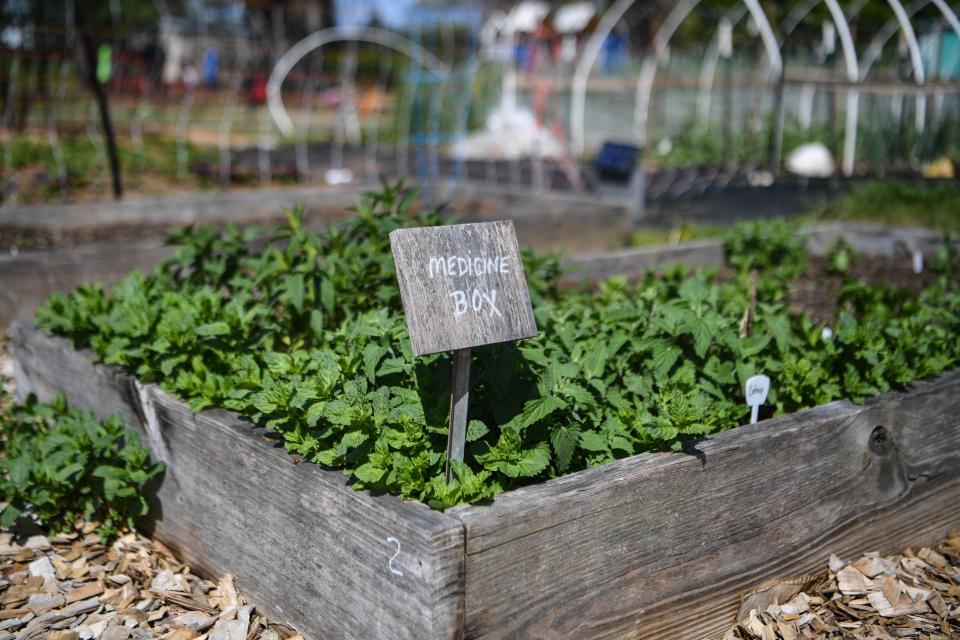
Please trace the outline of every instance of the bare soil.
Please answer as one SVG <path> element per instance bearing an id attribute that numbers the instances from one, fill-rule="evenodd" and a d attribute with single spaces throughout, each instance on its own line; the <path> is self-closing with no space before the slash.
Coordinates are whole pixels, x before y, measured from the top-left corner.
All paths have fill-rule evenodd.
<path id="1" fill-rule="evenodd" d="M 830 272 L 828 260 L 812 256 L 810 260 L 810 267 L 806 273 L 791 284 L 790 302 L 794 309 L 803 313 L 816 323 L 826 323 L 832 321 L 835 315 L 838 297 L 844 284 L 845 278 L 872 285 L 884 285 L 918 294 L 925 286 L 934 282 L 939 275 L 927 269 L 919 274 L 914 273 L 911 258 L 904 258 L 856 254 L 846 276 Z"/>

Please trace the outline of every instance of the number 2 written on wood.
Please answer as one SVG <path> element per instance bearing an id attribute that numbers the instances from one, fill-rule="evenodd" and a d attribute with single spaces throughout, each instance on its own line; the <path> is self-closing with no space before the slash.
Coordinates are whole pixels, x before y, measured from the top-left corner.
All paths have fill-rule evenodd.
<path id="1" fill-rule="evenodd" d="M 391 536 L 386 538 L 387 543 L 396 545 L 396 549 L 394 554 L 388 561 L 388 568 L 391 573 L 402 577 L 404 575 L 402 570 L 396 567 L 394 563 L 401 553 L 401 542 L 395 537 Z"/>

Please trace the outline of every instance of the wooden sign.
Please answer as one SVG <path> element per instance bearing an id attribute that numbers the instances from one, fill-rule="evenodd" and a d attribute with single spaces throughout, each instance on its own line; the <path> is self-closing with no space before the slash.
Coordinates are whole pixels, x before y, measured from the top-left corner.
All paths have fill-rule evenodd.
<path id="1" fill-rule="evenodd" d="M 472 347 L 536 336 L 537 331 L 513 224 L 510 220 L 498 222 L 404 229 L 392 231 L 390 237 L 405 314 L 414 354 L 419 356 L 444 351 L 454 351 L 446 472 L 447 483 L 452 481 L 451 460 L 463 461 L 464 455 L 469 395 L 469 377 Z"/>
<path id="2" fill-rule="evenodd" d="M 519 250 L 512 220 L 488 223 L 468 224 L 394 230 L 390 237 L 404 309 L 414 354 L 422 355 L 532 337 L 537 333 Z"/>

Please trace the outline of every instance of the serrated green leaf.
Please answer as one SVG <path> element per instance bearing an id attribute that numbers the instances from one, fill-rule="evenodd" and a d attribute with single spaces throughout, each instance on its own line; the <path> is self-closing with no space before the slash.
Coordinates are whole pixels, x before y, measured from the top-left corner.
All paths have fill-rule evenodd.
<path id="1" fill-rule="evenodd" d="M 382 478 L 386 471 L 385 469 L 375 467 L 370 462 L 362 465 L 353 471 L 353 475 L 359 480 L 365 483 L 376 483 Z"/>
<path id="2" fill-rule="evenodd" d="M 556 462 L 557 470 L 561 472 L 565 471 L 569 466 L 574 452 L 579 445 L 581 432 L 579 428 L 574 426 L 563 426 L 552 429 L 550 433 L 550 440 L 553 447 Z"/>
<path id="3" fill-rule="evenodd" d="M 194 331 L 198 336 L 205 337 L 221 336 L 229 334 L 231 330 L 229 325 L 226 322 L 218 321 L 197 326 Z"/>
<path id="4" fill-rule="evenodd" d="M 325 416 L 326 402 L 315 402 L 306 410 L 305 418 L 308 425 L 312 427 L 316 425 L 321 418 Z"/>
<path id="5" fill-rule="evenodd" d="M 593 452 L 604 452 L 608 450 L 606 439 L 603 434 L 592 431 L 584 431 L 579 434 L 579 446 L 586 450 Z"/>
<path id="6" fill-rule="evenodd" d="M 290 299 L 291 303 L 297 312 L 302 312 L 304 303 L 304 275 L 299 273 L 284 277 L 284 287 Z"/>
<path id="7" fill-rule="evenodd" d="M 550 460 L 550 452 L 548 443 L 540 443 L 533 448 L 522 451 L 516 460 L 496 462 L 493 466 L 510 478 L 524 477 L 532 477 L 536 476 L 546 469 Z"/>
<path id="8" fill-rule="evenodd" d="M 524 406 L 523 411 L 509 422 L 511 426 L 521 430 L 544 419 L 552 413 L 566 407 L 566 402 L 559 398 L 552 396 L 548 396 L 528 401 Z"/>
<path id="9" fill-rule="evenodd" d="M 490 430 L 484 422 L 477 420 L 470 420 L 467 427 L 466 436 L 466 442 L 474 442 L 484 437 Z"/>

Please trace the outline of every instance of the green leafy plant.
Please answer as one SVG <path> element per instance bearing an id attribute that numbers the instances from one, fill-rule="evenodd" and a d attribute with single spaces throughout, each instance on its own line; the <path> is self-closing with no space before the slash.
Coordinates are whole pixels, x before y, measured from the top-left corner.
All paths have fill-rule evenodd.
<path id="1" fill-rule="evenodd" d="M 826 256 L 828 274 L 829 273 L 836 275 L 847 275 L 849 271 L 856 259 L 856 250 L 840 236 L 828 252 Z"/>
<path id="2" fill-rule="evenodd" d="M 7 505 L 0 516 L 0 527 L 9 528 L 21 515 L 33 518 L 53 531 L 68 530 L 84 522 L 98 522 L 101 538 L 111 538 L 122 528 L 132 528 L 137 520 L 148 514 L 148 504 L 144 496 L 145 486 L 163 470 L 163 463 L 151 463 L 148 451 L 142 447 L 135 433 L 127 429 L 117 416 L 99 422 L 91 413 L 68 407 L 62 395 L 50 403 L 40 403 L 32 394 L 24 403 L 0 412 L 3 453 L 0 463 L 0 496 Z"/>
<path id="3" fill-rule="evenodd" d="M 726 255 L 726 259 L 729 265 L 742 272 L 748 272 L 755 269 L 763 271 L 779 280 L 788 281 L 797 277 L 807 269 L 806 250 L 806 238 L 800 234 L 797 225 L 778 219 L 771 221 L 754 221 L 737 224 L 724 238 Z"/>
<path id="4" fill-rule="evenodd" d="M 865 183 L 854 186 L 850 192 L 824 206 L 807 216 L 811 220 L 854 220 L 906 226 L 920 226 L 954 234 L 960 233 L 960 190 L 954 181 L 943 181 L 909 182 L 890 179 Z"/>
<path id="5" fill-rule="evenodd" d="M 631 284 L 615 278 L 590 291 L 558 289 L 558 260 L 523 252 L 540 335 L 525 341 L 475 348 L 472 363 L 470 417 L 464 463 L 453 465 L 455 480 L 447 485 L 444 470 L 450 386 L 450 355 L 412 356 L 387 235 L 399 226 L 440 224 L 436 211 L 408 214 L 414 195 L 398 183 L 363 199 L 352 220 L 319 233 L 308 231 L 297 213 L 261 243 L 255 231 L 187 229 L 173 237 L 179 252 L 150 276 L 134 273 L 107 291 L 95 285 L 51 297 L 37 314 L 40 325 L 92 350 L 104 362 L 116 364 L 184 399 L 194 410 L 223 406 L 282 435 L 286 448 L 312 462 L 343 470 L 359 488 L 390 492 L 438 507 L 485 500 L 505 490 L 642 452 L 679 450 L 694 439 L 744 423 L 748 415 L 742 389 L 747 378 L 762 371 L 774 380 L 767 406 L 772 414 L 788 413 L 845 397 L 856 401 L 960 365 L 960 293 L 956 282 L 945 274 L 919 296 L 850 282 L 844 290 L 831 339 L 822 338 L 822 328 L 791 310 L 785 297 L 791 281 L 806 269 L 805 241 L 786 223 L 745 225 L 727 238 L 727 257 L 737 276 L 720 281 L 712 271 L 690 272 L 680 267 Z M 745 332 L 740 322 L 748 310 L 753 321 Z"/>

